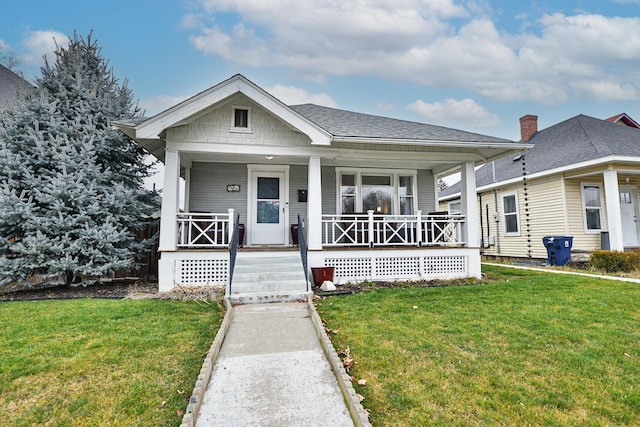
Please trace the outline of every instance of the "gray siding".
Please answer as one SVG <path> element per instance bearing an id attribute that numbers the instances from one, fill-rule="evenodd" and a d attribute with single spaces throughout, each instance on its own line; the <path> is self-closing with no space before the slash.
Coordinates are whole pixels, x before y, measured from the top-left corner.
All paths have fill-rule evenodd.
<path id="1" fill-rule="evenodd" d="M 321 167 L 322 191 L 322 214 L 334 214 L 337 212 L 336 207 L 336 176 L 335 167 L 325 166 Z"/>
<path id="2" fill-rule="evenodd" d="M 307 171 L 308 167 L 304 165 L 291 165 L 289 173 L 289 218 L 290 224 L 297 224 L 298 222 L 297 216 L 299 213 L 306 222 L 308 216 L 307 213 L 307 202 L 298 202 L 298 190 L 307 190 L 308 184 Z"/>
<path id="3" fill-rule="evenodd" d="M 431 170 L 417 170 L 418 209 L 420 210 L 425 214 L 435 211 L 435 196 L 434 177 Z"/>
<path id="4" fill-rule="evenodd" d="M 229 208 L 233 208 L 240 216 L 240 223 L 247 224 L 247 194 L 248 170 L 246 164 L 194 162 L 191 169 L 191 176 L 190 195 L 188 211 L 193 212 L 206 212 L 225 213 Z M 241 192 L 226 192 L 226 184 L 240 184 Z"/>

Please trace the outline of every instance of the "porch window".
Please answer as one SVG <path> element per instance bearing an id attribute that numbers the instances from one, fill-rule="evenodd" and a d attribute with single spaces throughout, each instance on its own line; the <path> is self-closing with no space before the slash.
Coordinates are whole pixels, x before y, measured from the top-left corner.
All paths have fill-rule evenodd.
<path id="1" fill-rule="evenodd" d="M 457 200 L 459 201 L 452 201 L 448 203 L 448 209 L 450 214 L 452 215 L 456 215 L 461 214 L 461 201 Z"/>
<path id="2" fill-rule="evenodd" d="M 354 171 L 338 170 L 339 196 L 340 213 L 344 214 L 355 213 L 365 213 L 371 209 L 378 214 L 391 215 L 395 214 L 406 215 L 414 214 L 416 207 L 415 172 L 404 172 L 378 171 L 374 173 L 367 171 Z"/>
<path id="3" fill-rule="evenodd" d="M 232 107 L 232 123 L 231 130 L 239 132 L 250 132 L 250 109 L 246 107 Z"/>
<path id="4" fill-rule="evenodd" d="M 588 184 L 581 184 L 581 188 L 585 229 L 588 233 L 590 231 L 597 232 L 601 231 L 602 227 L 602 220 L 601 222 L 602 214 L 602 193 L 600 184 Z"/>
<path id="5" fill-rule="evenodd" d="M 519 218 L 518 209 L 517 192 L 502 195 L 503 226 L 504 236 L 519 236 Z"/>

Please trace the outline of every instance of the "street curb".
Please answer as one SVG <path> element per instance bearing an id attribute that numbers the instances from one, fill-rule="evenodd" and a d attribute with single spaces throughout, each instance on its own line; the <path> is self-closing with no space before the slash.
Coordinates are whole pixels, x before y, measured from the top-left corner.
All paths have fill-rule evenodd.
<path id="1" fill-rule="evenodd" d="M 233 308 L 228 298 L 226 296 L 224 300 L 226 311 L 224 318 L 211 346 L 205 358 L 193 390 L 190 397 L 189 402 L 181 423 L 179 427 L 195 427 L 200 408 L 211 377 L 212 371 L 219 354 L 220 350 L 233 317 Z"/>
<path id="2" fill-rule="evenodd" d="M 326 357 L 337 380 L 352 419 L 356 427 L 367 427 L 371 426 L 367 413 L 360 402 L 353 386 L 351 380 L 344 367 L 343 364 L 325 331 L 325 328 L 319 315 L 313 303 L 313 294 L 307 298 L 307 304 L 312 323 L 315 329 Z"/>

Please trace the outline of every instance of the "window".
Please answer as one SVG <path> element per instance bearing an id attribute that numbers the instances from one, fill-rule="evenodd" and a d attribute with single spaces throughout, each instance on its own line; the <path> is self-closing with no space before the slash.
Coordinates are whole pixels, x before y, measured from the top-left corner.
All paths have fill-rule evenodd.
<path id="1" fill-rule="evenodd" d="M 461 201 L 457 200 L 459 201 L 452 201 L 448 203 L 448 207 L 449 213 L 453 215 L 457 215 L 461 214 Z"/>
<path id="2" fill-rule="evenodd" d="M 581 188 L 583 208 L 583 215 L 586 232 L 600 232 L 602 228 L 602 205 L 601 188 L 600 184 L 581 184 Z"/>
<path id="3" fill-rule="evenodd" d="M 245 107 L 232 107 L 232 123 L 231 130 L 238 132 L 250 132 L 250 109 Z"/>
<path id="4" fill-rule="evenodd" d="M 395 214 L 404 215 L 413 215 L 416 209 L 415 185 L 416 183 L 415 172 L 378 171 L 372 172 L 368 171 L 338 170 L 339 199 L 340 213 L 344 214 L 353 213 L 365 213 L 370 210 L 380 214 L 391 215 Z"/>
<path id="5" fill-rule="evenodd" d="M 414 176 L 399 176 L 399 192 L 400 214 L 403 215 L 414 215 L 413 177 Z"/>
<path id="6" fill-rule="evenodd" d="M 503 228 L 504 236 L 519 236 L 519 218 L 518 209 L 517 192 L 502 195 Z"/>

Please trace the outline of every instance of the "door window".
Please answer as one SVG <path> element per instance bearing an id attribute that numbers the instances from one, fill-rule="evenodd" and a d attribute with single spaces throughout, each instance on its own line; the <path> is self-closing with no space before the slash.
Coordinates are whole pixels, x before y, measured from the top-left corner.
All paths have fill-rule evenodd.
<path id="1" fill-rule="evenodd" d="M 279 178 L 267 177 L 258 177 L 257 182 L 257 223 L 262 224 L 275 224 L 279 223 L 280 217 L 279 213 L 280 209 Z"/>

